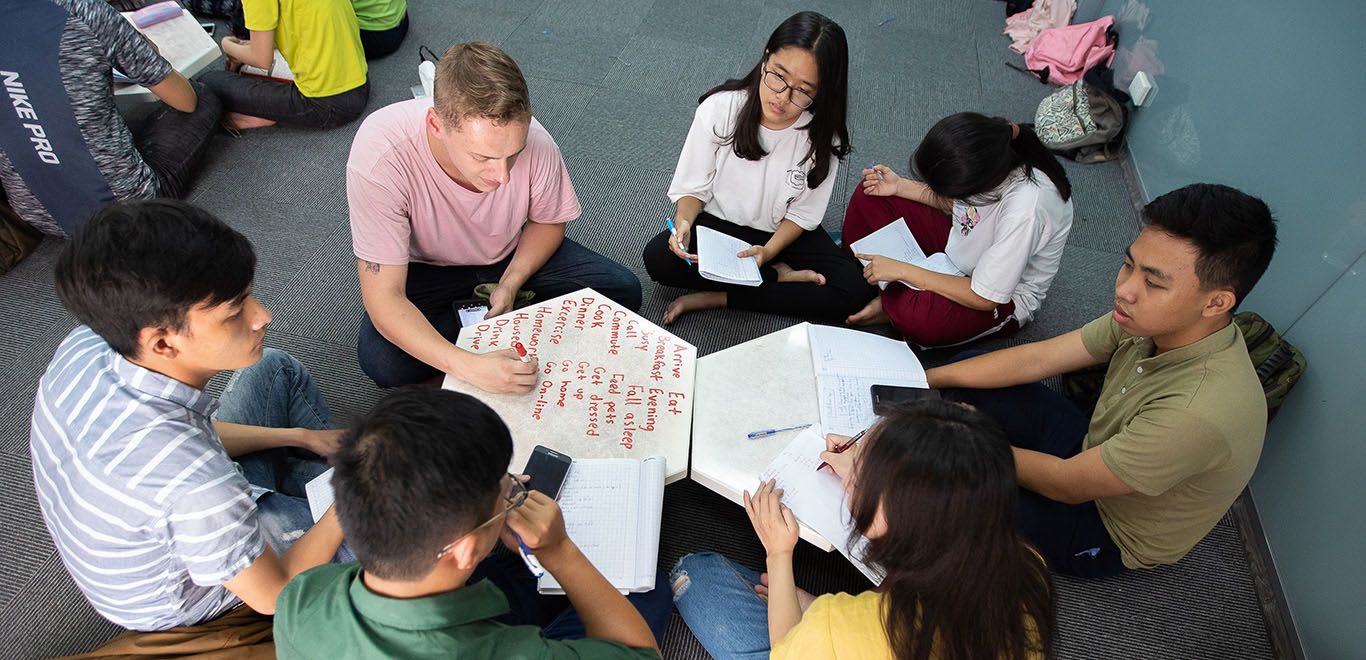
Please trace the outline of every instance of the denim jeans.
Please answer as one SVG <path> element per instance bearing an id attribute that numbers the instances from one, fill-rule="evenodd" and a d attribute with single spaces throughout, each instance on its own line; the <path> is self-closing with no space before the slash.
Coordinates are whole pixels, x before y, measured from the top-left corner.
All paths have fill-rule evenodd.
<path id="1" fill-rule="evenodd" d="M 234 374 L 221 398 L 215 419 L 223 422 L 274 428 L 326 429 L 331 425 L 332 416 L 307 370 L 294 357 L 280 350 L 267 348 L 257 363 Z M 288 448 L 275 448 L 237 457 L 237 462 L 252 487 L 252 494 L 257 503 L 259 524 L 268 543 L 278 553 L 282 553 L 313 525 L 304 485 L 328 469 L 326 462 L 307 452 Z"/>
<path id="2" fill-rule="evenodd" d="M 583 621 L 566 597 L 540 595 L 537 591 L 537 581 L 516 554 L 509 552 L 496 552 L 481 562 L 469 578 L 468 585 L 489 578 L 508 598 L 510 611 L 496 620 L 507 625 L 530 625 L 541 627 L 544 638 L 558 640 L 584 639 L 586 631 Z M 672 607 L 669 588 L 664 575 L 659 572 L 653 591 L 627 594 L 627 598 L 646 621 L 657 643 L 661 645 L 671 617 Z"/>
<path id="3" fill-rule="evenodd" d="M 591 288 L 633 311 L 639 309 L 643 298 L 639 279 L 627 268 L 571 240 L 566 238 L 554 254 L 521 288 L 536 293 L 535 302 L 551 299 L 586 287 Z M 407 297 L 442 336 L 453 343 L 458 339 L 460 326 L 451 303 L 473 297 L 473 289 L 480 283 L 497 283 L 511 261 L 512 256 L 489 266 L 436 266 L 414 262 L 409 264 L 405 292 Z M 439 375 L 439 371 L 409 355 L 380 335 L 367 313 L 362 319 L 358 341 L 358 358 L 362 370 L 381 387 L 393 387 L 423 382 Z"/>
<path id="4" fill-rule="evenodd" d="M 132 130 L 136 148 L 157 177 L 160 197 L 179 198 L 183 196 L 202 158 L 213 135 L 218 129 L 223 109 L 222 103 L 218 96 L 203 83 L 191 82 L 196 94 L 196 108 L 190 113 L 181 112 L 163 103 Z"/>
<path id="5" fill-rule="evenodd" d="M 1094 501 L 1077 504 L 1057 502 L 1021 486 L 1016 511 L 1016 525 L 1044 557 L 1051 568 L 1060 572 L 1081 577 L 1105 577 L 1126 571 L 1119 550 L 1104 525 Z M 1065 459 L 1080 454 L 1090 420 L 1063 395 L 1037 382 L 999 389 L 950 389 L 942 391 L 945 399 L 968 403 L 995 420 L 1004 430 L 1012 446 L 1037 451 Z M 983 351 L 969 351 L 954 357 L 953 362 L 980 354 Z"/>
<path id="6" fill-rule="evenodd" d="M 673 592 L 674 604 L 696 638 L 716 660 L 761 660 L 769 657 L 770 645 L 767 616 L 767 603 L 755 593 L 754 588 L 761 578 L 759 573 L 729 560 L 717 553 L 703 552 L 684 556 L 675 566 L 670 575 Z"/>

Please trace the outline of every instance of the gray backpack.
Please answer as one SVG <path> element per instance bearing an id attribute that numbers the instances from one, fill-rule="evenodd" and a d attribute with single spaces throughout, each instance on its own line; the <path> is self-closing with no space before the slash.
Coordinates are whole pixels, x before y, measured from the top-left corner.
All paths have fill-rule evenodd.
<path id="1" fill-rule="evenodd" d="M 1051 150 L 1076 161 L 1085 163 L 1106 161 L 1117 157 L 1123 142 L 1123 135 L 1126 119 L 1126 108 L 1117 99 L 1092 85 L 1080 80 L 1058 89 L 1041 101 L 1036 113 L 1035 131 L 1042 143 Z"/>

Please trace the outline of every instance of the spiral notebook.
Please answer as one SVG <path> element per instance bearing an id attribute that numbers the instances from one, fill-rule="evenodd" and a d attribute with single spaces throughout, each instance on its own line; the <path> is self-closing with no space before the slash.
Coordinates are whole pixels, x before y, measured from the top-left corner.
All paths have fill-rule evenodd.
<path id="1" fill-rule="evenodd" d="M 559 501 L 568 535 L 590 561 L 616 589 L 624 593 L 651 591 L 655 586 L 667 460 L 660 455 L 642 459 L 575 459 L 560 493 Z M 553 576 L 548 573 L 539 580 L 538 591 L 543 594 L 563 594 L 563 590 Z"/>

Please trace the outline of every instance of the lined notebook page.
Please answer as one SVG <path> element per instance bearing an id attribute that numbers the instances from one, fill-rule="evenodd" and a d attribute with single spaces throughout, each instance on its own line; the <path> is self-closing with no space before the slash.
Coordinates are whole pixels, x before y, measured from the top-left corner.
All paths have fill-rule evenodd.
<path id="1" fill-rule="evenodd" d="M 636 580 L 641 478 L 641 462 L 633 459 L 580 459 L 573 462 L 561 492 L 559 501 L 568 535 L 605 578 L 621 591 L 633 588 Z M 548 573 L 538 582 L 541 592 L 562 590 L 560 584 Z"/>
<path id="2" fill-rule="evenodd" d="M 697 226 L 696 232 L 699 273 L 704 278 L 725 283 L 749 286 L 758 286 L 763 282 L 755 257 L 736 257 L 738 253 L 751 247 L 748 243 L 703 226 Z"/>
<path id="3" fill-rule="evenodd" d="M 641 483 L 637 520 L 637 551 L 635 580 L 631 590 L 639 591 L 652 589 L 655 583 L 658 564 L 658 551 L 662 518 L 662 502 L 666 476 L 666 459 L 662 456 L 652 456 L 641 461 L 640 479 Z"/>

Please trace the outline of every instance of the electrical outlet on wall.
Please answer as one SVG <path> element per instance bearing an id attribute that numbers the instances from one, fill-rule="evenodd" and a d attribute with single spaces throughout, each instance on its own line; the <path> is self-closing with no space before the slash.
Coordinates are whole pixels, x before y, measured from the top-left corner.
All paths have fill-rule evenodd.
<path id="1" fill-rule="evenodd" d="M 1144 106 L 1150 102 L 1157 91 L 1156 85 L 1151 75 L 1146 72 L 1139 71 L 1134 77 L 1129 86 L 1128 93 L 1136 106 Z"/>

